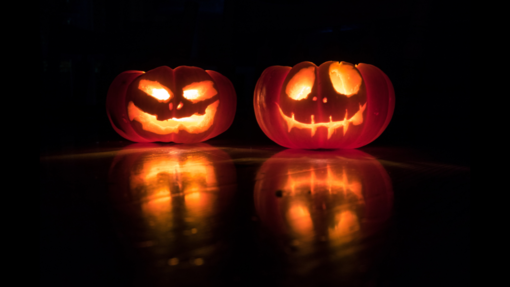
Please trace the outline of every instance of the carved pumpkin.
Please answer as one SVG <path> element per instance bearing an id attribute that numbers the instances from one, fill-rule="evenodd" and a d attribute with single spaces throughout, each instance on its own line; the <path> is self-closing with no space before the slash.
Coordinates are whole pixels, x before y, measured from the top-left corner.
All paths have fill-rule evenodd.
<path id="1" fill-rule="evenodd" d="M 277 234 L 286 236 L 300 243 L 308 243 L 309 248 L 315 242 L 327 242 L 332 246 L 339 246 L 370 235 L 379 230 L 390 216 L 393 202 L 393 194 L 391 181 L 386 171 L 374 157 L 357 150 L 313 151 L 299 150 L 286 150 L 275 155 L 266 161 L 257 173 L 254 197 L 256 210 L 262 222 Z"/>
<path id="2" fill-rule="evenodd" d="M 318 67 L 310 62 L 302 62 L 293 67 L 273 66 L 266 69 L 262 74 L 257 83 L 254 94 L 254 108 L 258 124 L 266 135 L 277 144 L 290 148 L 319 149 L 355 148 L 363 146 L 371 142 L 379 136 L 387 126 L 393 114 L 395 101 L 393 87 L 388 77 L 379 69 L 373 65 L 363 64 L 353 65 L 346 62 L 327 61 Z"/>
<path id="3" fill-rule="evenodd" d="M 206 70 L 196 67 L 182 66 L 172 69 L 166 66 L 162 66 L 145 73 L 141 71 L 127 71 L 122 73 L 114 79 L 108 91 L 106 107 L 108 116 L 113 127 L 118 134 L 131 141 L 138 142 L 162 142 L 195 143 L 204 141 L 220 134 L 230 127 L 234 117 L 236 106 L 236 94 L 231 82 L 225 77 L 214 71 Z"/>

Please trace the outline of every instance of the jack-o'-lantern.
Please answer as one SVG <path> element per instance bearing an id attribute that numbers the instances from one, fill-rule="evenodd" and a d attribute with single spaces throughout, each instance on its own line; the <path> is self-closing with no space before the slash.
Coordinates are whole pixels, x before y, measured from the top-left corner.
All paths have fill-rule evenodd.
<path id="1" fill-rule="evenodd" d="M 358 148 L 365 145 L 376 139 L 388 125 L 394 110 L 395 100 L 393 87 L 388 77 L 379 69 L 373 65 L 365 64 L 352 65 L 346 62 L 340 62 L 328 61 L 317 67 L 314 63 L 308 62 L 299 63 L 293 67 L 273 66 L 266 69 L 262 74 L 257 83 L 254 94 L 254 108 L 258 124 L 266 135 L 279 145 L 290 148 L 317 149 Z"/>
<path id="2" fill-rule="evenodd" d="M 120 228 L 119 232 L 128 245 L 134 245 L 136 250 L 142 249 L 140 260 L 151 273 L 158 272 L 166 275 L 171 271 L 174 278 L 187 274 L 200 265 L 210 266 L 211 262 L 225 255 L 211 246 L 211 242 L 221 237 L 224 219 L 232 217 L 228 213 L 236 187 L 236 171 L 233 163 L 228 154 L 219 149 L 203 144 L 165 146 L 149 143 L 142 143 L 128 146 L 117 154 L 110 168 L 109 177 L 110 193 L 116 208 L 116 220 Z M 202 285 L 202 280 L 193 284 Z"/>
<path id="3" fill-rule="evenodd" d="M 234 118 L 236 107 L 236 94 L 231 82 L 224 76 L 214 71 L 206 70 L 196 67 L 182 66 L 172 69 L 166 66 L 162 66 L 147 72 L 137 71 L 126 71 L 117 76 L 110 86 L 108 93 L 106 107 L 111 124 L 117 133 L 128 140 L 136 142 L 161 142 L 194 143 L 201 142 L 216 136 L 228 129 Z"/>
<path id="4" fill-rule="evenodd" d="M 322 242 L 332 247 L 340 247 L 371 235 L 380 230 L 391 214 L 393 195 L 391 181 L 385 170 L 377 160 L 369 155 L 357 150 L 312 151 L 300 150 L 287 150 L 277 154 L 266 161 L 257 173 L 254 195 L 256 210 L 262 222 L 278 235 L 287 237 L 304 248 L 313 249 L 314 243 Z"/>

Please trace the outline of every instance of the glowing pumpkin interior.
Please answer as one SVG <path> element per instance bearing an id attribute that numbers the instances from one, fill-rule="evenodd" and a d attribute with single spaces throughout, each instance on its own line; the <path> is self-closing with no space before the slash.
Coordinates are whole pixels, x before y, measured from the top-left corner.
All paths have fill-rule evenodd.
<path id="1" fill-rule="evenodd" d="M 140 123 L 143 130 L 160 135 L 166 135 L 183 131 L 194 134 L 205 132 L 213 125 L 219 103 L 219 99 L 207 105 L 203 114 L 196 112 L 188 116 L 182 117 L 171 117 L 167 119 L 159 119 L 157 114 L 152 114 L 144 111 L 140 108 L 131 100 L 128 104 L 128 115 L 130 121 L 136 121 Z M 217 91 L 214 87 L 214 83 L 208 80 L 192 83 L 182 88 L 180 94 L 183 98 L 176 98 L 176 96 L 169 88 L 164 86 L 158 82 L 143 79 L 138 82 L 138 89 L 146 94 L 146 95 L 155 99 L 160 103 L 164 104 L 166 109 L 171 112 L 188 108 L 186 105 L 192 105 L 212 98 L 217 95 Z"/>
<path id="2" fill-rule="evenodd" d="M 346 134 L 350 125 L 358 126 L 362 124 L 364 120 L 363 114 L 366 108 L 366 102 L 359 104 L 359 109 L 354 113 L 349 113 L 346 108 L 343 119 L 339 120 L 333 120 L 334 115 L 330 114 L 327 121 L 317 121 L 318 115 L 312 113 L 308 122 L 301 121 L 297 120 L 295 112 L 290 112 L 290 116 L 286 114 L 280 105 L 278 105 L 281 117 L 287 123 L 287 132 L 290 133 L 294 128 L 299 129 L 309 129 L 311 137 L 315 135 L 317 130 L 322 127 L 327 128 L 327 139 L 330 139 L 337 129 L 342 128 L 344 136 Z M 362 84 L 363 80 L 358 70 L 351 64 L 343 62 L 333 62 L 329 67 L 329 80 L 336 93 L 333 97 L 351 97 L 359 92 Z M 306 100 L 312 93 L 316 80 L 316 69 L 313 65 L 301 69 L 291 77 L 285 88 L 285 93 L 291 100 L 298 101 Z M 319 100 L 316 95 L 311 98 L 312 101 L 324 106 L 331 105 L 335 99 L 331 97 L 328 100 L 328 94 L 325 93 Z"/>
<path id="3" fill-rule="evenodd" d="M 332 84 L 336 92 L 343 95 L 349 97 L 356 94 L 359 91 L 362 81 L 361 75 L 359 73 L 352 65 L 346 64 L 343 62 L 335 62 L 330 65 L 329 70 L 329 76 Z"/>
<path id="4" fill-rule="evenodd" d="M 139 84 L 138 88 L 145 93 L 161 102 L 164 102 L 168 100 L 172 97 L 171 92 L 170 90 L 156 81 L 144 80 L 144 79 L 139 82 Z"/>
<path id="5" fill-rule="evenodd" d="M 309 68 L 304 68 L 299 71 L 289 82 L 286 87 L 286 93 L 291 99 L 299 101 L 300 100 L 306 99 L 311 92 L 313 86 L 315 81 L 315 67 L 307 67 Z"/>

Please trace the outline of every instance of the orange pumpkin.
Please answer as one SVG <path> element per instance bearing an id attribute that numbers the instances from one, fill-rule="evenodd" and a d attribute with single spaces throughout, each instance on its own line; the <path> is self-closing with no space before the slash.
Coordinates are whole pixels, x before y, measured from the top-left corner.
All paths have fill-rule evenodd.
<path id="1" fill-rule="evenodd" d="M 395 100 L 393 87 L 388 77 L 379 69 L 373 65 L 363 64 L 353 65 L 346 62 L 327 61 L 318 67 L 310 62 L 302 62 L 293 67 L 273 66 L 266 69 L 262 74 L 257 83 L 254 94 L 254 108 L 258 124 L 266 135 L 275 142 L 285 147 L 292 148 L 317 149 L 357 148 L 366 145 L 378 137 L 388 125 L 394 110 Z"/>
<path id="2" fill-rule="evenodd" d="M 201 142 L 216 136 L 228 129 L 232 123 L 236 108 L 236 94 L 231 82 L 224 76 L 214 71 L 206 70 L 196 67 L 182 66 L 172 69 L 166 66 L 162 66 L 147 72 L 137 71 L 126 71 L 117 76 L 109 88 L 106 105 L 107 113 L 113 128 L 119 135 L 131 141 L 138 142 L 161 142 L 194 143 Z"/>

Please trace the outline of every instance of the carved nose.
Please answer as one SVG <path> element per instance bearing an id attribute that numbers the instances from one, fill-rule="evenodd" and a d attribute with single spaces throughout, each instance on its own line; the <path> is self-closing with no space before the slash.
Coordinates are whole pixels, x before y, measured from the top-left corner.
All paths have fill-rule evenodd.
<path id="1" fill-rule="evenodd" d="M 179 103 L 177 107 L 178 111 L 179 110 L 182 108 L 183 104 L 184 103 L 180 102 Z"/>
<path id="2" fill-rule="evenodd" d="M 173 103 L 169 103 L 169 110 L 172 110 L 173 108 Z"/>
<path id="3" fill-rule="evenodd" d="M 327 103 L 327 99 L 325 96 L 323 99 L 323 103 Z M 312 99 L 313 101 L 317 101 L 317 97 L 313 97 Z"/>

